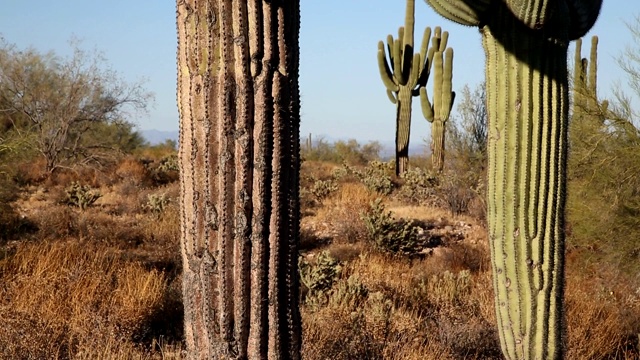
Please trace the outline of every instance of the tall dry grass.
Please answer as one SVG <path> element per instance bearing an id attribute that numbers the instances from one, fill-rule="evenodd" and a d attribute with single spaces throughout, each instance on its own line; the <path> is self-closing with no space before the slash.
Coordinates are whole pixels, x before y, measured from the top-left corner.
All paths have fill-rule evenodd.
<path id="1" fill-rule="evenodd" d="M 88 358 L 89 354 L 102 354 L 100 358 L 126 358 L 143 358 L 149 355 L 149 342 L 161 331 L 180 324 L 167 324 L 165 319 L 173 319 L 167 312 L 180 312 L 169 299 L 167 278 L 163 272 L 145 267 L 142 263 L 123 260 L 118 253 L 107 247 L 90 242 L 62 241 L 27 243 L 20 244 L 0 262 L 0 318 L 5 320 L 0 330 L 0 359 L 64 359 L 78 356 Z"/>

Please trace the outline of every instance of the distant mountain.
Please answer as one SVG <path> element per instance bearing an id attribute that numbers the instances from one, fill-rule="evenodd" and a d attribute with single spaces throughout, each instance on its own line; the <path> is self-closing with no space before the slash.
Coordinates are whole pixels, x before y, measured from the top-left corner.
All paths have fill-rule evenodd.
<path id="1" fill-rule="evenodd" d="M 155 145 L 163 143 L 169 139 L 177 142 L 179 138 L 179 131 L 164 131 L 152 129 L 147 130 L 141 130 L 140 132 L 146 141 L 150 143 L 151 145 Z"/>

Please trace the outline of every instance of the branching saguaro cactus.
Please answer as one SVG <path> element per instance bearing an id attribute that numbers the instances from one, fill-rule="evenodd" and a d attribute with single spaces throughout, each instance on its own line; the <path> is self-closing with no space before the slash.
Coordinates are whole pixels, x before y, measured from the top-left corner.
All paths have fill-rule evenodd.
<path id="1" fill-rule="evenodd" d="M 604 101 L 600 102 L 597 97 L 597 56 L 598 36 L 592 36 L 591 41 L 590 59 L 581 58 L 582 39 L 576 40 L 575 45 L 573 94 L 573 121 L 583 121 L 602 122 L 608 108 L 608 101 Z"/>
<path id="2" fill-rule="evenodd" d="M 443 170 L 444 165 L 445 137 L 445 129 L 455 98 L 455 94 L 452 90 L 453 62 L 453 50 L 446 47 L 447 32 L 445 32 L 444 40 L 438 44 L 434 43 L 433 48 L 437 49 L 433 58 L 434 88 L 433 103 L 430 102 L 427 94 L 426 87 L 419 88 L 422 112 L 425 118 L 432 124 L 431 133 L 431 141 L 432 163 L 433 169 L 439 172 Z M 440 38 L 439 33 L 441 28 L 436 28 L 436 39 Z"/>
<path id="3" fill-rule="evenodd" d="M 602 0 L 426 0 L 440 15 L 461 24 L 480 27 L 486 55 L 487 104 L 489 118 L 488 163 L 488 224 L 492 261 L 498 329 L 503 353 L 507 359 L 561 359 L 563 355 L 564 231 L 568 110 L 568 89 L 567 50 L 569 41 L 581 37 L 592 27 L 599 13 Z"/>
<path id="4" fill-rule="evenodd" d="M 300 104 L 298 83 L 299 65 L 299 1 L 177 0 L 178 51 L 178 102 L 180 117 L 181 248 L 183 263 L 183 278 L 185 337 L 189 359 L 300 359 L 300 318 L 298 306 L 297 240 L 299 236 L 299 134 Z"/>
<path id="5" fill-rule="evenodd" d="M 387 45 L 388 59 L 385 50 L 384 42 L 379 41 L 377 55 L 380 74 L 390 100 L 396 107 L 396 175 L 402 175 L 407 170 L 412 104 L 412 97 L 419 95 L 419 88 L 424 86 L 428 80 L 431 62 L 435 51 L 433 47 L 428 49 L 429 41 L 431 34 L 431 30 L 428 26 L 424 31 L 420 52 L 414 54 L 414 22 L 415 0 L 407 0 L 407 4 L 405 16 L 405 26 L 399 28 L 398 38 L 394 39 L 392 35 L 387 36 Z M 445 31 L 445 37 L 442 41 L 446 45 L 448 35 Z M 439 32 L 434 41 L 440 44 Z"/>

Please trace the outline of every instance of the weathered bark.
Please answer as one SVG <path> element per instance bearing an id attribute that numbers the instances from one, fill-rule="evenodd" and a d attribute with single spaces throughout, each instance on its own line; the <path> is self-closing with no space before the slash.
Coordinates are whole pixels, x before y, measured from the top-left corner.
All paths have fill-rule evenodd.
<path id="1" fill-rule="evenodd" d="M 229 0 L 177 0 L 178 51 L 178 103 L 180 115 L 181 219 L 181 249 L 183 261 L 183 285 L 185 316 L 185 338 L 189 359 L 300 359 L 300 318 L 298 306 L 297 243 L 299 231 L 299 134 L 300 106 L 298 80 L 299 1 Z"/>

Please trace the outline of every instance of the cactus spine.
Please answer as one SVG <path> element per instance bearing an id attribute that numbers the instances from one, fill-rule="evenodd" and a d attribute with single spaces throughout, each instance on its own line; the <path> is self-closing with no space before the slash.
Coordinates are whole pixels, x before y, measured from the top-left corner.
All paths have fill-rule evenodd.
<path id="1" fill-rule="evenodd" d="M 301 331 L 298 303 L 297 240 L 299 236 L 299 137 L 300 103 L 298 83 L 299 63 L 299 1 L 275 2 L 263 0 L 236 1 L 226 0 L 179 0 L 177 5 L 178 51 L 178 103 L 180 118 L 181 251 L 183 263 L 184 325 L 188 359 L 300 359 Z"/>
<path id="2" fill-rule="evenodd" d="M 444 32 L 444 36 L 440 37 L 440 28 L 436 27 L 432 48 L 435 52 L 433 60 L 434 84 L 433 104 L 429 101 L 426 89 L 426 87 L 419 88 L 422 112 L 425 118 L 432 124 L 431 133 L 431 140 L 432 164 L 434 170 L 441 172 L 444 166 L 445 134 L 446 122 L 448 121 L 455 97 L 455 92 L 452 91 L 452 86 L 453 50 L 450 48 L 446 48 L 448 33 Z"/>
<path id="3" fill-rule="evenodd" d="M 398 38 L 394 39 L 392 35 L 388 35 L 387 44 L 388 60 L 385 51 L 385 46 L 383 42 L 379 41 L 377 56 L 380 74 L 390 100 L 396 107 L 396 175 L 402 175 L 407 170 L 408 162 L 408 152 L 412 104 L 412 96 L 418 96 L 418 89 L 426 84 L 429 74 L 431 60 L 433 56 L 433 52 L 427 49 L 431 35 L 431 29 L 427 27 L 424 33 L 420 51 L 414 54 L 414 18 L 415 0 L 407 0 L 407 4 L 405 16 L 405 26 L 399 28 Z"/>
<path id="4" fill-rule="evenodd" d="M 578 38 L 591 28 L 598 15 L 602 0 L 547 1 L 538 0 L 426 0 L 437 12 L 451 20 L 466 25 L 480 27 L 486 56 L 487 109 L 489 118 L 488 163 L 488 226 L 491 251 L 498 329 L 503 353 L 506 359 L 562 359 L 564 351 L 563 339 L 564 225 L 568 115 L 568 91 L 567 50 L 569 41 Z"/>

